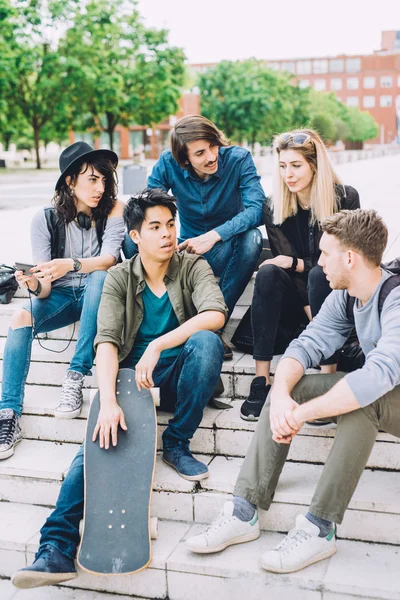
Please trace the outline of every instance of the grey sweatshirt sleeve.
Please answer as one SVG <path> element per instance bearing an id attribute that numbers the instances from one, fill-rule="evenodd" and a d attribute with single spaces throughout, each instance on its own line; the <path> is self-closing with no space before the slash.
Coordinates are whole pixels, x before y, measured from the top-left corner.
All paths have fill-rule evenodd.
<path id="1" fill-rule="evenodd" d="M 51 259 L 51 237 L 46 222 L 44 210 L 42 209 L 35 214 L 31 223 L 31 236 L 32 258 L 34 265 L 50 261 Z"/>
<path id="2" fill-rule="evenodd" d="M 380 321 L 382 331 L 381 336 L 376 345 L 367 355 L 365 364 L 362 368 L 346 375 L 346 380 L 358 401 L 361 407 L 367 406 L 386 394 L 396 386 L 400 384 L 400 288 L 396 287 L 389 295 L 383 305 Z"/>
<path id="3" fill-rule="evenodd" d="M 117 260 L 118 260 L 125 233 L 125 227 L 123 217 L 108 217 L 102 243 L 100 256 L 108 255 L 112 255 Z"/>
<path id="4" fill-rule="evenodd" d="M 343 346 L 354 324 L 347 319 L 346 312 L 347 292 L 334 290 L 330 293 L 321 308 L 318 314 L 310 323 L 302 334 L 290 344 L 283 357 L 284 358 L 295 358 L 302 366 L 304 371 L 308 368 L 318 365 L 323 358 L 329 358 L 337 350 Z"/>

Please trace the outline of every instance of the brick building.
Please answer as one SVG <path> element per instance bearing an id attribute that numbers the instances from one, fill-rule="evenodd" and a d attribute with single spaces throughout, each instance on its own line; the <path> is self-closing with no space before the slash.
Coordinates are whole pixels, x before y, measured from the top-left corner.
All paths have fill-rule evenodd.
<path id="1" fill-rule="evenodd" d="M 400 144 L 400 31 L 384 31 L 382 35 L 381 50 L 377 51 L 370 55 L 340 55 L 333 57 L 320 57 L 284 59 L 273 61 L 267 61 L 268 66 L 276 70 L 286 71 L 292 73 L 300 87 L 312 86 L 315 90 L 325 92 L 334 92 L 338 100 L 350 106 L 357 107 L 370 113 L 379 125 L 380 131 L 378 136 L 371 142 L 378 143 L 391 143 L 397 140 Z M 213 65 L 209 64 L 191 64 L 191 71 L 200 72 Z"/>

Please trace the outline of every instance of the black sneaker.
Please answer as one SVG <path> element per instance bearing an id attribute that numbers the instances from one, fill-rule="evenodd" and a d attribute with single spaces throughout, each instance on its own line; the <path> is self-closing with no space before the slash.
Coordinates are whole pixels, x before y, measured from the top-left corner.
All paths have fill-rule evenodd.
<path id="1" fill-rule="evenodd" d="M 49 585 L 54 585 L 77 577 L 77 572 L 75 566 L 74 561 L 64 555 L 54 546 L 49 545 L 40 550 L 33 564 L 29 567 L 23 568 L 13 574 L 11 581 L 15 587 L 22 589 L 29 589 Z"/>
<path id="2" fill-rule="evenodd" d="M 271 385 L 266 385 L 266 378 L 263 376 L 259 376 L 254 378 L 251 384 L 249 396 L 241 406 L 240 415 L 242 419 L 250 421 L 257 421 L 259 417 L 271 387 Z"/>
<path id="3" fill-rule="evenodd" d="M 5 459 L 13 455 L 15 446 L 22 438 L 21 430 L 18 423 L 19 417 L 12 409 L 0 409 L 0 460 Z"/>

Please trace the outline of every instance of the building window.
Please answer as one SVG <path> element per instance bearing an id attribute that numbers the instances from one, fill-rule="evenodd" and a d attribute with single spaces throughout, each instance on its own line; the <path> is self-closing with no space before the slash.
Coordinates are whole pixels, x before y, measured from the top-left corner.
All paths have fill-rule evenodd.
<path id="1" fill-rule="evenodd" d="M 361 60 L 358 58 L 354 58 L 352 59 L 346 59 L 346 72 L 349 73 L 355 73 L 360 71 L 361 69 Z"/>
<path id="2" fill-rule="evenodd" d="M 380 78 L 380 82 L 381 88 L 391 88 L 393 84 L 393 78 L 390 76 L 383 76 Z"/>
<path id="3" fill-rule="evenodd" d="M 300 80 L 298 83 L 298 87 L 302 89 L 307 88 L 310 86 L 310 81 L 305 79 L 304 80 Z"/>
<path id="4" fill-rule="evenodd" d="M 359 79 L 356 77 L 349 77 L 351 78 L 347 78 L 347 83 L 346 81 L 347 88 L 352 90 L 360 88 L 359 87 Z"/>
<path id="5" fill-rule="evenodd" d="M 343 83 L 341 78 L 332 78 L 330 82 L 330 86 L 331 90 L 341 90 L 343 87 Z"/>
<path id="6" fill-rule="evenodd" d="M 311 74 L 312 70 L 311 69 L 311 61 L 307 60 L 297 61 L 297 74 Z"/>
<path id="7" fill-rule="evenodd" d="M 344 72 L 344 60 L 342 59 L 332 59 L 330 62 L 330 72 L 335 73 L 339 73 Z"/>
<path id="8" fill-rule="evenodd" d="M 277 62 L 268 62 L 268 68 L 272 69 L 270 70 L 278 71 L 280 68 L 280 64 Z"/>
<path id="9" fill-rule="evenodd" d="M 392 96 L 390 95 L 383 95 L 381 96 L 380 97 L 380 107 L 391 107 L 392 105 Z"/>
<path id="10" fill-rule="evenodd" d="M 397 79 L 397 86 L 400 87 L 400 74 Z"/>
<path id="11" fill-rule="evenodd" d="M 356 96 L 349 96 L 348 98 L 347 96 L 346 102 L 347 106 L 352 107 L 357 107 L 359 104 L 359 98 Z"/>
<path id="12" fill-rule="evenodd" d="M 314 82 L 314 89 L 317 91 L 325 91 L 326 89 L 326 80 L 324 79 L 316 79 Z"/>
<path id="13" fill-rule="evenodd" d="M 282 70 L 292 73 L 295 73 L 295 63 L 293 62 L 282 62 L 281 65 Z"/>
<path id="14" fill-rule="evenodd" d="M 364 77 L 363 84 L 364 89 L 374 89 L 376 85 L 376 78 L 372 76 L 367 76 L 369 77 Z"/>
<path id="15" fill-rule="evenodd" d="M 366 108 L 371 108 L 375 107 L 375 96 L 364 96 L 363 99 L 363 107 Z"/>
<path id="16" fill-rule="evenodd" d="M 324 59 L 325 60 L 314 60 L 313 63 L 313 73 L 316 74 L 323 74 L 328 72 L 328 61 Z"/>

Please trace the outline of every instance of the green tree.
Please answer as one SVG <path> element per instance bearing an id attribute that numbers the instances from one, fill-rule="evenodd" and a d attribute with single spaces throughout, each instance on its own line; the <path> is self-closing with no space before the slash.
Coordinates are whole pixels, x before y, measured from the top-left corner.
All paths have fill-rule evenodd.
<path id="1" fill-rule="evenodd" d="M 379 132 L 379 126 L 373 118 L 371 114 L 367 112 L 363 112 L 356 108 L 348 108 L 347 111 L 346 120 L 349 130 L 347 137 L 348 141 L 361 142 L 375 138 Z"/>
<path id="2" fill-rule="evenodd" d="M 136 9 L 137 0 L 92 0 L 77 15 L 73 26 L 69 28 L 60 47 L 62 53 L 75 64 L 76 99 L 72 104 L 73 116 L 83 129 L 91 129 L 98 132 L 104 130 L 109 134 L 109 146 L 113 149 L 113 135 L 117 124 L 128 125 L 133 122 L 143 125 L 151 125 L 175 113 L 185 77 L 184 55 L 181 49 L 168 46 L 168 32 L 164 30 L 158 31 L 145 28 Z"/>
<path id="3" fill-rule="evenodd" d="M 68 101 L 69 91 L 73 86 L 73 68 L 57 50 L 56 38 L 61 27 L 66 26 L 69 18 L 79 0 L 64 0 L 60 2 L 52 0 L 1 0 L 0 21 L 0 55 L 7 54 L 6 88 L 2 94 L 2 102 L 8 105 L 8 111 L 15 109 L 21 114 L 31 129 L 35 147 L 37 168 L 41 168 L 39 149 L 42 133 L 45 126 L 53 121 L 56 114 L 63 114 L 64 118 L 68 118 Z"/>
<path id="4" fill-rule="evenodd" d="M 308 94 L 294 87 L 291 83 L 291 76 L 285 73 L 279 73 L 268 69 L 263 61 L 250 59 L 245 61 L 223 61 L 199 76 L 199 84 L 201 95 L 202 113 L 213 121 L 230 137 L 241 143 L 246 139 L 252 144 L 256 141 L 269 144 L 274 134 L 303 124 L 307 116 Z"/>

